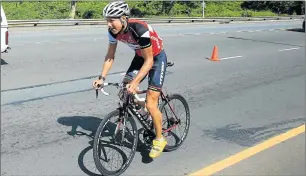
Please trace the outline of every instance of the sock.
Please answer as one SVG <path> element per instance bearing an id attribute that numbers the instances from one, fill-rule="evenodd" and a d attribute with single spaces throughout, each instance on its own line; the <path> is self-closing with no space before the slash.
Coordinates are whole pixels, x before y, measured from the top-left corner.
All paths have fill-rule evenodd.
<path id="1" fill-rule="evenodd" d="M 162 137 L 158 139 L 156 138 L 157 141 L 163 141 L 164 139 L 164 137 Z"/>

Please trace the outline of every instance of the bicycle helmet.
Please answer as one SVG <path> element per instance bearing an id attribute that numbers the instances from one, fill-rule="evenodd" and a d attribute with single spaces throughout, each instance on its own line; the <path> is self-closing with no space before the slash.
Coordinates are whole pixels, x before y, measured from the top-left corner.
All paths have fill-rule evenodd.
<path id="1" fill-rule="evenodd" d="M 103 10 L 103 16 L 105 17 L 118 18 L 124 15 L 129 16 L 130 14 L 130 10 L 128 6 L 128 4 L 123 1 L 114 1 L 116 2 L 112 2 L 105 6 L 105 8 Z"/>

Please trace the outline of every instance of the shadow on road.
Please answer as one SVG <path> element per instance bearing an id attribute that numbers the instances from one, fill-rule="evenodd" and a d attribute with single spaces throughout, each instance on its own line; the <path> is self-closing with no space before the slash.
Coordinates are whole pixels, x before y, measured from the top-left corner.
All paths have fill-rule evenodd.
<path id="1" fill-rule="evenodd" d="M 204 134 L 204 136 L 208 136 L 214 139 L 215 140 L 222 140 L 231 142 L 239 145 L 242 146 L 250 147 L 257 143 L 268 139 L 281 133 L 283 133 L 291 129 L 300 125 L 305 124 L 305 118 L 298 118 L 296 119 L 290 120 L 274 123 L 268 125 L 260 126 L 262 127 L 247 128 L 243 129 L 240 125 L 236 123 L 227 125 L 221 128 L 218 128 L 214 130 L 203 130 Z"/>
<path id="2" fill-rule="evenodd" d="M 85 156 L 87 152 L 92 151 L 92 147 L 94 136 L 98 127 L 102 120 L 101 118 L 90 116 L 70 116 L 66 117 L 62 117 L 58 118 L 57 122 L 62 125 L 69 126 L 71 126 L 71 130 L 66 133 L 74 137 L 75 135 L 80 136 L 85 136 L 89 138 L 90 140 L 89 142 L 90 146 L 86 147 L 79 155 L 78 159 L 78 163 L 81 170 L 86 174 L 90 176 L 101 176 L 95 173 L 94 173 L 88 169 L 86 167 L 84 163 L 84 156 Z M 82 131 L 88 131 L 88 133 Z"/>
<path id="3" fill-rule="evenodd" d="M 5 60 L 1 59 L 1 65 L 7 65 L 8 64 Z"/>
<path id="4" fill-rule="evenodd" d="M 81 170 L 86 174 L 90 176 L 102 176 L 99 174 L 93 173 L 93 172 L 86 168 L 85 164 L 84 163 L 84 156 L 85 156 L 87 152 L 91 151 L 92 153 L 92 145 L 91 145 L 87 147 L 83 150 L 82 151 L 79 155 L 78 160 L 78 164 Z M 88 142 L 91 143 L 92 143 L 92 141 Z"/>
<path id="5" fill-rule="evenodd" d="M 71 126 L 71 131 L 68 131 L 67 134 L 72 135 L 70 136 L 81 135 L 85 135 L 91 137 L 93 137 L 98 127 L 102 120 L 101 118 L 90 116 L 73 116 L 69 117 L 61 117 L 58 119 L 58 123 L 59 123 L 66 126 Z M 81 131 L 77 131 L 78 126 L 84 130 L 91 132 L 90 134 L 87 134 Z"/>
<path id="6" fill-rule="evenodd" d="M 306 31 L 302 28 L 295 28 L 291 29 L 287 29 L 287 31 L 298 32 L 306 33 L 304 32 Z"/>
<path id="7" fill-rule="evenodd" d="M 139 138 L 138 143 L 137 151 L 140 152 L 140 153 L 142 157 L 142 162 L 146 164 L 150 163 L 154 160 L 153 159 L 149 157 L 149 153 L 151 148 L 150 146 L 146 145 L 143 137 L 144 132 L 144 128 L 142 128 L 138 130 L 138 134 Z"/>
<path id="8" fill-rule="evenodd" d="M 75 135 L 80 136 L 85 136 L 87 137 L 91 140 L 88 142 L 90 146 L 86 147 L 79 155 L 78 159 L 78 163 L 81 170 L 85 173 L 90 176 L 101 176 L 95 173 L 94 173 L 87 168 L 86 167 L 84 163 L 84 156 L 85 156 L 87 152 L 91 151 L 92 152 L 93 147 L 93 143 L 94 137 L 100 123 L 103 120 L 97 117 L 89 116 L 71 116 L 69 117 L 62 117 L 58 118 L 57 122 L 60 124 L 67 126 L 71 126 L 71 130 L 66 132 L 68 135 L 75 136 Z M 149 146 L 145 145 L 143 141 L 140 138 L 138 141 L 138 145 L 136 151 L 136 152 L 140 152 L 142 156 L 142 162 L 145 163 L 149 163 L 153 161 L 149 156 L 149 150 L 150 150 Z M 123 159 L 127 159 L 125 153 L 114 144 L 111 143 L 106 141 L 104 141 L 103 148 L 111 148 L 115 150 L 121 155 Z M 138 132 L 138 139 L 143 129 L 139 129 Z M 111 125 L 113 129 L 114 128 L 116 127 L 115 125 Z M 126 147 L 131 147 L 133 146 L 126 145 Z M 87 131 L 89 132 L 83 132 L 85 131 L 83 130 Z M 109 130 L 111 131 L 114 129 Z"/>

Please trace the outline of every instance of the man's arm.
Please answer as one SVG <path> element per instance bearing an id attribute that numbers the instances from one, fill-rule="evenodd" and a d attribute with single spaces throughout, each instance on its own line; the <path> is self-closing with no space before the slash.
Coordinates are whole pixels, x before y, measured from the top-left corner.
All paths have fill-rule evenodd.
<path id="1" fill-rule="evenodd" d="M 137 75 L 135 79 L 136 82 L 139 83 L 140 83 L 140 82 L 148 73 L 152 67 L 153 65 L 153 51 L 152 46 L 149 46 L 149 47 L 142 49 L 141 48 L 143 59 L 144 57 L 144 63 Z"/>
<path id="2" fill-rule="evenodd" d="M 105 78 L 107 75 L 110 69 L 111 68 L 114 61 L 116 49 L 117 47 L 117 43 L 109 43 L 108 51 L 105 57 L 105 59 L 102 70 L 101 75 L 101 76 Z"/>

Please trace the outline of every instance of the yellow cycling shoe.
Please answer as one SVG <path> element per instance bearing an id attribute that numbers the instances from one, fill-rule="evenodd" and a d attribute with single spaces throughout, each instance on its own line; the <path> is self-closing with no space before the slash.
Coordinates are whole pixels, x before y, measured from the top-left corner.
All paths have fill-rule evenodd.
<path id="1" fill-rule="evenodd" d="M 153 146 L 149 154 L 150 157 L 153 158 L 157 157 L 162 153 L 164 149 L 167 144 L 167 142 L 165 138 L 160 139 L 162 140 L 158 140 L 154 139 L 153 142 Z"/>

